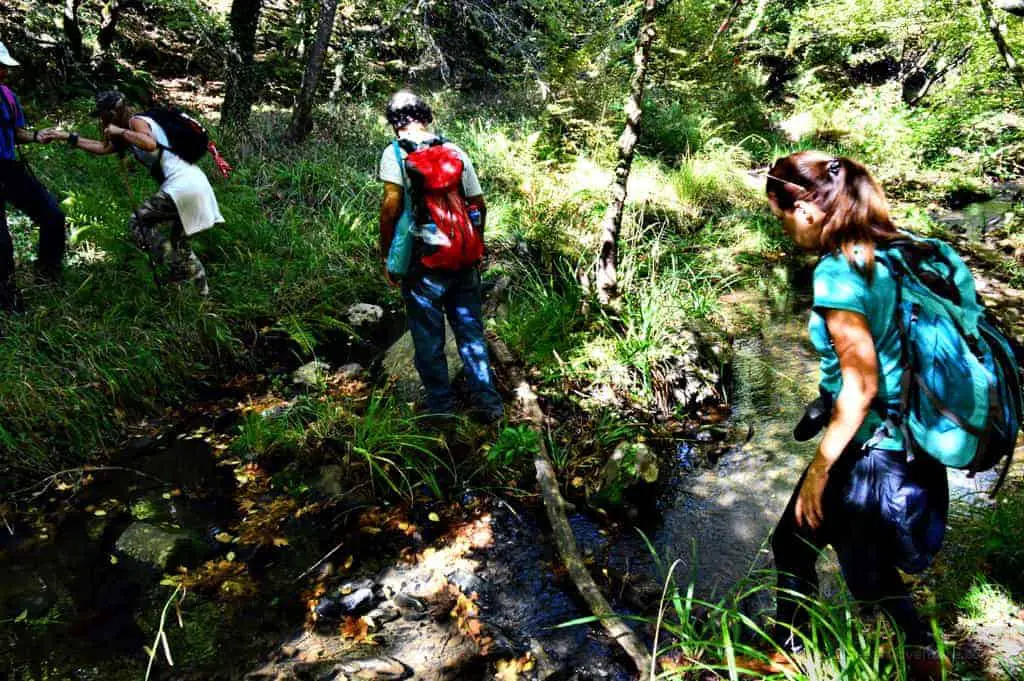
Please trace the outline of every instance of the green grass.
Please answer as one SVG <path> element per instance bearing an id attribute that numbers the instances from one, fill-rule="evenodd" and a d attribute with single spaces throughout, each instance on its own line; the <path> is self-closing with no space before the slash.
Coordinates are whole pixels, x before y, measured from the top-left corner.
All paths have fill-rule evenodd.
<path id="1" fill-rule="evenodd" d="M 246 342 L 265 330 L 284 329 L 308 355 L 329 331 L 347 330 L 338 312 L 346 302 L 388 300 L 395 295 L 379 283 L 375 257 L 377 185 L 374 179 L 375 147 L 367 149 L 366 139 L 385 141 L 385 130 L 369 117 L 361 117 L 363 140 L 345 138 L 353 147 L 319 143 L 293 150 L 275 137 L 282 117 L 272 112 L 258 117 L 259 150 L 240 143 L 223 145 L 237 171 L 229 181 L 213 181 L 227 223 L 195 238 L 194 247 L 207 265 L 212 287 L 211 300 L 201 301 L 188 291 L 156 290 L 142 255 L 127 241 L 127 220 L 133 205 L 156 189 L 140 170 L 129 173 L 126 188 L 115 157 L 95 158 L 56 147 L 31 147 L 31 163 L 41 180 L 62 200 L 72 234 L 66 279 L 61 287 L 31 287 L 25 276 L 30 253 L 22 249 L 20 273 L 30 310 L 26 316 L 4 319 L 4 351 L 0 356 L 0 444 L 6 451 L 5 461 L 16 476 L 33 475 L 85 460 L 111 444 L 122 426 L 136 417 L 188 400 L 197 378 L 212 383 L 247 365 Z M 80 113 L 88 103 L 81 102 L 52 121 L 96 135 Z M 35 241 L 34 234 L 21 234 L 20 244 L 25 248 Z M 15 227 L 29 228 L 23 219 Z"/>

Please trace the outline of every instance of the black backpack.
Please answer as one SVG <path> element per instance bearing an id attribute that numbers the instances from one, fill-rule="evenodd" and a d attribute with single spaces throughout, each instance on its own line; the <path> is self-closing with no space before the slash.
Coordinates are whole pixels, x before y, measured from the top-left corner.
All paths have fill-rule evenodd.
<path id="1" fill-rule="evenodd" d="M 169 108 L 156 108 L 146 111 L 142 115 L 155 121 L 164 131 L 167 137 L 169 146 L 160 145 L 161 150 L 170 151 L 190 164 L 195 164 L 207 153 L 210 140 L 209 135 L 203 126 L 197 121 L 180 110 Z"/>

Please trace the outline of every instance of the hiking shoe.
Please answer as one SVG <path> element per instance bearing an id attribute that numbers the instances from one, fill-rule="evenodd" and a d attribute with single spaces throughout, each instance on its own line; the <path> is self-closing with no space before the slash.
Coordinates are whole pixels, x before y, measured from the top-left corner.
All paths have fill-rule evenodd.
<path id="1" fill-rule="evenodd" d="M 205 273 L 201 273 L 192 279 L 192 283 L 196 288 L 198 295 L 202 297 L 208 297 L 210 292 L 207 278 Z"/>
<path id="2" fill-rule="evenodd" d="M 204 271 L 191 276 L 187 275 L 171 274 L 162 283 L 166 285 L 174 285 L 181 288 L 189 284 L 195 287 L 197 294 L 202 297 L 207 297 L 210 291 L 207 278 Z"/>
<path id="3" fill-rule="evenodd" d="M 941 681 L 948 676 L 952 668 L 951 661 L 944 655 L 940 653 L 934 645 L 922 646 L 914 646 L 908 645 L 905 649 L 904 656 L 906 663 L 907 681 Z"/>
<path id="4" fill-rule="evenodd" d="M 469 410 L 468 415 L 471 420 L 482 425 L 490 426 L 499 424 L 504 419 L 504 412 L 502 409 L 492 410 L 476 408 Z"/>

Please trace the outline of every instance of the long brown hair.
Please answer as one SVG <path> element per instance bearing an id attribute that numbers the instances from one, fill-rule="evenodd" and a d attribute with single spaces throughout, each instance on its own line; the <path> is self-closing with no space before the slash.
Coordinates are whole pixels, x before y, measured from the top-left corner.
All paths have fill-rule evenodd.
<path id="1" fill-rule="evenodd" d="M 815 151 L 805 151 L 792 154 L 776 161 L 769 172 L 765 193 L 773 196 L 778 206 L 785 211 L 793 210 L 797 201 L 811 201 L 825 213 L 821 236 L 820 253 L 842 252 L 853 267 L 861 269 L 861 264 L 854 259 L 855 247 L 861 247 L 863 256 L 863 269 L 869 280 L 874 271 L 875 247 L 902 237 L 890 218 L 887 201 L 880 186 L 864 165 L 850 158 L 829 156 Z"/>

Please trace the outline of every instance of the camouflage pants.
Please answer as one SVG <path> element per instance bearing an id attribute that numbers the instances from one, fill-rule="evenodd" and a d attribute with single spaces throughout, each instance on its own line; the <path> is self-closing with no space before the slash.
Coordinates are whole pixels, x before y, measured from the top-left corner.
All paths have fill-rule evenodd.
<path id="1" fill-rule="evenodd" d="M 202 295 L 206 295 L 208 291 L 205 270 L 201 262 L 192 250 L 187 236 L 184 232 L 174 201 L 166 192 L 159 191 L 141 204 L 136 210 L 130 221 L 131 233 L 136 245 L 148 255 L 151 263 L 161 280 L 171 283 L 190 281 L 194 283 Z M 171 233 L 169 238 L 160 231 L 159 226 L 164 223 L 171 223 Z M 164 278 L 159 274 L 165 267 L 169 273 Z"/>

